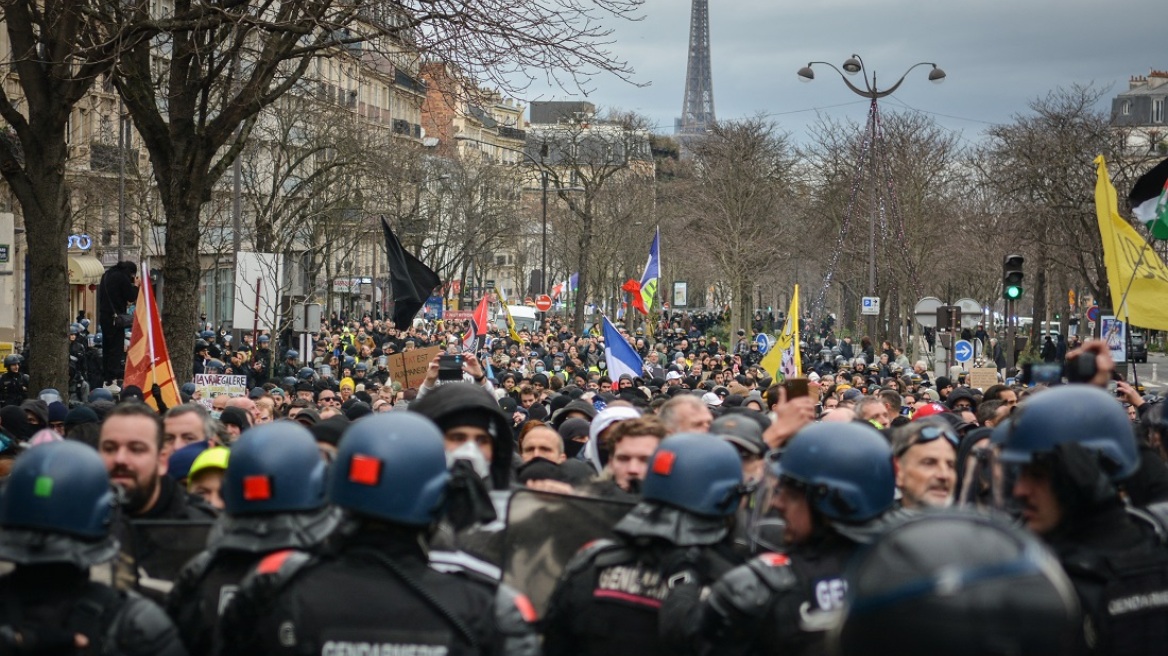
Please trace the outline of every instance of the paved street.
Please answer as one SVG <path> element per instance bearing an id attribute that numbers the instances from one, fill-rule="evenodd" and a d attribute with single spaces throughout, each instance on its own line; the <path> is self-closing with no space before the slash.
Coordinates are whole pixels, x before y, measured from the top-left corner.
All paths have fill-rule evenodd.
<path id="1" fill-rule="evenodd" d="M 1149 351 L 1148 363 L 1135 365 L 1139 380 L 1143 384 L 1149 389 L 1154 389 L 1163 393 L 1168 387 L 1168 355 Z"/>

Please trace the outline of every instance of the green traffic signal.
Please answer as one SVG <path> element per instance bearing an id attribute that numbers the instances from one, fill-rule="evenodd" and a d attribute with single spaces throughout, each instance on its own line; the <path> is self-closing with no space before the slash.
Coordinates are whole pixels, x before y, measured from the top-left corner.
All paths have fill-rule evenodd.
<path id="1" fill-rule="evenodd" d="M 1004 298 L 1011 300 L 1018 300 L 1022 295 L 1023 291 L 1021 287 L 1016 285 L 1009 285 L 1004 288 Z"/>

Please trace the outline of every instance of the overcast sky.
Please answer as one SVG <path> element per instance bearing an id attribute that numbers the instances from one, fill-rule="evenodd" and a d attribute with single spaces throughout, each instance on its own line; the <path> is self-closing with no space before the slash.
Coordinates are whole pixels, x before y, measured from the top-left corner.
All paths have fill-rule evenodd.
<path id="1" fill-rule="evenodd" d="M 710 0 L 710 26 L 715 109 L 719 121 L 766 113 L 801 142 L 818 111 L 839 119 L 865 120 L 867 101 L 848 90 L 832 69 L 816 66 L 816 81 L 802 84 L 795 72 L 811 60 L 830 61 L 838 66 L 855 51 L 886 86 L 917 61 L 935 61 L 949 76 L 939 85 L 927 81 L 927 67 L 916 69 L 894 95 L 881 102 L 882 111 L 902 111 L 909 107 L 931 114 L 943 127 L 961 132 L 967 142 L 976 142 L 989 124 L 1009 122 L 1014 115 L 1027 112 L 1027 103 L 1055 88 L 1090 83 L 1112 86 L 1107 99 L 1126 88 L 1129 77 L 1168 67 L 1164 0 L 933 0 Z M 659 132 L 671 133 L 684 95 L 690 0 L 645 0 L 641 22 L 617 24 L 612 50 L 636 69 L 636 80 L 650 85 L 641 89 L 610 76 L 597 78 L 588 99 L 600 106 L 635 110 L 649 117 Z M 530 89 L 526 99 L 569 99 L 565 91 Z"/>

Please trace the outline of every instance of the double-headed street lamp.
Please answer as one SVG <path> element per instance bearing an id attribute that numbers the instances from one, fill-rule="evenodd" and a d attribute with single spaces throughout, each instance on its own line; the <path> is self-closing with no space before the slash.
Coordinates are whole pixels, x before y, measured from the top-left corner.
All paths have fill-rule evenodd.
<path id="1" fill-rule="evenodd" d="M 825 65 L 836 71 L 849 89 L 855 93 L 871 100 L 865 143 L 873 149 L 882 138 L 878 118 L 878 99 L 889 96 L 899 88 L 911 71 L 920 66 L 932 66 L 927 76 L 930 81 L 940 83 L 947 74 L 933 62 L 919 62 L 909 67 L 895 83 L 885 89 L 878 89 L 875 71 L 870 76 L 860 55 L 854 54 L 842 63 L 842 69 L 828 62 L 818 61 L 810 62 L 796 73 L 802 82 L 809 82 L 815 79 L 813 65 Z M 869 266 L 868 292 L 870 296 L 876 297 L 876 219 L 877 209 L 873 208 L 870 213 Z M 838 250 L 833 255 L 826 274 L 829 282 L 840 255 Z M 862 180 L 863 166 L 865 153 L 861 152 L 857 168 L 856 185 Z M 847 76 L 862 72 L 863 88 L 853 84 Z M 868 334 L 875 339 L 875 316 L 870 314 Z M 826 289 L 826 283 L 815 305 L 821 311 Z M 847 215 L 849 221 L 853 207 L 849 206 Z M 877 148 L 874 152 L 884 152 L 882 148 Z"/>

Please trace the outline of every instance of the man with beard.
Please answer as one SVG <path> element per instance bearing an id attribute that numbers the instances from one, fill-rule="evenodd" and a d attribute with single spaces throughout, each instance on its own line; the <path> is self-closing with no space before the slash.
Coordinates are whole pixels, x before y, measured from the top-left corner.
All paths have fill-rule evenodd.
<path id="1" fill-rule="evenodd" d="M 894 432 L 892 443 L 896 476 L 896 485 L 901 494 L 901 506 L 911 510 L 921 510 L 931 507 L 947 507 L 952 503 L 956 478 L 956 453 L 960 440 L 948 422 L 938 417 L 930 417 L 903 425 Z"/>
<path id="2" fill-rule="evenodd" d="M 132 520 L 170 520 L 213 521 L 217 512 L 200 498 L 189 495 L 173 478 L 166 476 L 167 462 L 162 456 L 164 444 L 164 430 L 162 420 L 147 405 L 131 403 L 117 406 L 111 410 L 102 424 L 98 442 L 98 449 L 112 483 L 121 489 L 124 516 Z M 156 547 L 146 533 L 131 520 L 115 527 L 122 544 L 134 547 L 138 560 L 146 560 Z"/>

